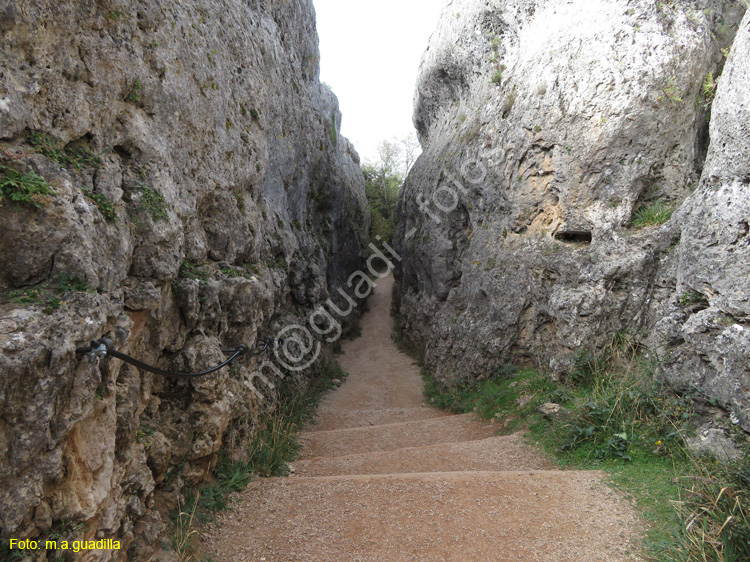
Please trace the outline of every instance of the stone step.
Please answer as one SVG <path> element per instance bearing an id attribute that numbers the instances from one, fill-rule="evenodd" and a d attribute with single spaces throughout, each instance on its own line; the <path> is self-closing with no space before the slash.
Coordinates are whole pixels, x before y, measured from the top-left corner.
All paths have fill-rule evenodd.
<path id="1" fill-rule="evenodd" d="M 320 431 L 306 431 L 300 433 L 300 442 L 303 446 L 299 459 L 303 460 L 319 457 L 334 457 L 355 454 L 389 451 L 410 447 L 420 447 L 444 443 L 470 441 L 491 437 L 497 432 L 497 426 L 477 422 L 474 414 L 465 414 L 366 427 Z"/>
<path id="2" fill-rule="evenodd" d="M 382 452 L 374 452 L 333 457 L 313 458 L 292 463 L 297 477 L 402 473 L 449 472 L 458 471 L 493 471 L 554 469 L 553 465 L 540 454 L 530 450 L 520 433 L 506 436 L 498 436 L 472 441 L 440 444 L 421 447 L 412 447 Z"/>
<path id="3" fill-rule="evenodd" d="M 308 431 L 325 431 L 339 429 L 346 429 L 370 426 L 438 418 L 451 416 L 449 413 L 427 406 L 419 407 L 383 408 L 372 408 L 362 407 L 350 410 L 325 412 L 325 414 L 317 416 L 316 420 L 304 429 Z"/>
<path id="4" fill-rule="evenodd" d="M 638 527 L 635 517 L 623 500 L 603 483 L 605 474 L 595 472 L 536 471 L 472 472 L 339 476 L 320 478 L 292 478 L 255 481 L 242 495 L 242 502 L 234 509 L 220 515 L 221 541 L 206 545 L 214 552 L 220 552 L 222 562 L 260 561 L 271 562 L 329 562 L 333 560 L 369 562 L 433 562 L 437 561 L 520 562 L 624 562 L 638 559 L 628 554 L 632 530 Z"/>

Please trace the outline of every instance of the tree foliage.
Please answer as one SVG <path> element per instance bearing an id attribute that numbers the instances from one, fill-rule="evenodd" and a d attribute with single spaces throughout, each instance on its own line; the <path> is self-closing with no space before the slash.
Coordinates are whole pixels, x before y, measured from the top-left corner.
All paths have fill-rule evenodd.
<path id="1" fill-rule="evenodd" d="M 361 166 L 365 179 L 366 193 L 372 216 L 371 230 L 370 234 L 374 239 L 377 235 L 387 242 L 392 241 L 396 231 L 396 209 L 399 191 L 405 178 L 404 165 L 404 150 L 399 142 L 384 141 L 378 146 L 379 160 L 375 163 L 366 163 Z M 406 157 L 413 159 L 413 152 Z"/>

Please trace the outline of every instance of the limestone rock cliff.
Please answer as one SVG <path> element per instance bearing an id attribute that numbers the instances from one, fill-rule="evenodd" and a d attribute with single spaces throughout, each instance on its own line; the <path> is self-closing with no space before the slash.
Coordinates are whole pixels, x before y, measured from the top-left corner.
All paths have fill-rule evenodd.
<path id="1" fill-rule="evenodd" d="M 404 335 L 424 350 L 427 366 L 442 382 L 487 375 L 504 362 L 532 364 L 560 375 L 570 371 L 576 352 L 603 348 L 617 332 L 627 332 L 641 341 L 649 340 L 659 322 L 663 352 L 679 343 L 673 370 L 692 369 L 697 361 L 708 361 L 690 381 L 704 383 L 730 368 L 735 391 L 741 378 L 747 388 L 747 362 L 740 358 L 745 335 L 747 288 L 731 271 L 747 272 L 747 258 L 729 246 L 742 235 L 747 196 L 738 172 L 723 168 L 719 152 L 741 153 L 749 138 L 728 115 L 712 121 L 712 147 L 705 171 L 712 83 L 718 75 L 717 115 L 732 91 L 748 91 L 740 70 L 748 59 L 734 53 L 724 75 L 725 56 L 742 19 L 746 4 L 732 0 L 659 3 L 635 0 L 525 0 L 518 2 L 455 0 L 448 2 L 421 64 L 415 97 L 414 119 L 424 150 L 407 178 L 399 203 L 401 244 L 396 305 L 403 319 Z M 693 334 L 685 293 L 711 306 L 700 317 L 725 318 L 725 327 L 712 324 L 709 333 Z M 650 210 L 675 211 L 673 219 L 662 226 L 640 226 L 634 219 Z M 731 366 L 719 367 L 721 338 L 730 338 L 737 352 Z M 723 389 L 723 404 L 747 404 L 746 398 L 731 400 Z M 702 222 L 710 212 L 714 218 L 708 231 Z M 702 386 L 713 397 L 719 396 L 710 383 Z M 733 163 L 748 172 L 743 157 Z M 748 427 L 750 415 L 745 408 L 742 422 Z"/>
<path id="2" fill-rule="evenodd" d="M 676 290 L 654 328 L 652 342 L 664 361 L 666 378 L 678 391 L 689 392 L 698 389 L 736 415 L 745 430 L 750 431 L 750 334 L 748 327 L 750 313 L 750 11 L 743 20 L 721 79 L 711 113 L 710 144 L 700 184 L 673 219 L 681 237 L 676 274 Z"/>
<path id="3" fill-rule="evenodd" d="M 3 538 L 43 537 L 75 524 L 78 539 L 113 538 L 122 541 L 124 550 L 76 555 L 85 560 L 141 559 L 163 527 L 155 501 L 168 474 L 172 491 L 205 479 L 223 446 L 252 432 L 260 410 L 266 407 L 251 389 L 250 373 L 257 363 L 246 360 L 205 380 L 177 381 L 151 375 L 114 360 L 75 355 L 75 348 L 107 335 L 119 350 L 160 367 L 192 372 L 224 360 L 221 349 L 255 342 L 256 337 L 273 336 L 289 322 L 300 323 L 360 266 L 369 218 L 358 156 L 340 132 L 341 115 L 334 94 L 319 83 L 318 44 L 311 0 L 281 2 L 213 0 L 72 2 L 13 0 L 0 3 L 0 178 L 46 186 L 49 191 L 15 201 L 5 192 L 0 206 L 0 279 L 5 286 L 0 301 L 0 526 Z"/>

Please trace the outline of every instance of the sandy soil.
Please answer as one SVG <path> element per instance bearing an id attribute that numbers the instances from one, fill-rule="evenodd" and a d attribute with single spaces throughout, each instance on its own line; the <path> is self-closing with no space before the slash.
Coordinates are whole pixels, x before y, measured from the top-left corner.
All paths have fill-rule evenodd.
<path id="1" fill-rule="evenodd" d="M 350 374 L 343 386 L 323 399 L 317 421 L 301 434 L 304 446 L 291 478 L 255 480 L 244 493 L 236 507 L 220 517 L 219 523 L 204 534 L 206 549 L 219 562 L 325 562 L 476 561 L 613 562 L 638 560 L 630 543 L 639 533 L 637 518 L 629 505 L 603 483 L 603 473 L 553 470 L 550 463 L 516 436 L 496 436 L 496 427 L 467 415 L 453 416 L 424 405 L 419 370 L 412 359 L 396 350 L 391 338 L 390 298 L 391 278 L 382 280 L 370 301 L 371 310 L 363 320 L 363 337 L 346 344 L 340 362 Z"/>

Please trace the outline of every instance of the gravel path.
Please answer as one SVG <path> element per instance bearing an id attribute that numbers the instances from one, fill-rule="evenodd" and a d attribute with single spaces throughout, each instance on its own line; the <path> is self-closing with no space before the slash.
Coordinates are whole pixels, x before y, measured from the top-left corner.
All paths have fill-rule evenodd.
<path id="1" fill-rule="evenodd" d="M 363 337 L 346 344 L 340 362 L 350 374 L 342 387 L 324 398 L 316 424 L 302 432 L 303 448 L 292 477 L 257 480 L 241 495 L 241 501 L 203 536 L 208 552 L 219 562 L 344 562 L 459 561 L 620 562 L 640 560 L 628 550 L 640 527 L 630 506 L 603 483 L 604 474 L 590 471 L 558 471 L 517 436 L 495 436 L 496 428 L 469 415 L 453 416 L 424 405 L 419 370 L 412 359 L 398 351 L 391 340 L 390 295 L 393 279 L 382 280 L 370 301 L 371 310 L 363 319 Z"/>

